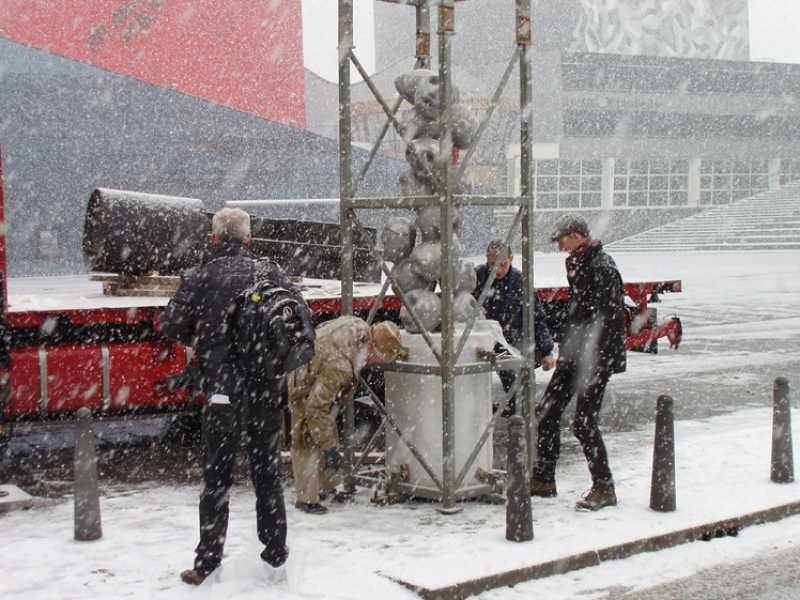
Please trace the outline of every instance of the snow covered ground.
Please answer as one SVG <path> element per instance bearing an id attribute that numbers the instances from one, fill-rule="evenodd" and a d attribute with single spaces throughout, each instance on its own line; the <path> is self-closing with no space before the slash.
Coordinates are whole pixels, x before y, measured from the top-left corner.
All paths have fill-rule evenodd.
<path id="1" fill-rule="evenodd" d="M 294 511 L 291 484 L 286 487 L 291 551 L 286 581 L 274 582 L 259 561 L 252 491 L 247 484 L 237 485 L 232 494 L 230 526 L 224 566 L 199 588 L 188 588 L 177 579 L 179 571 L 190 566 L 197 535 L 197 498 L 201 486 L 152 484 L 122 488 L 106 483 L 102 501 L 104 536 L 99 542 L 79 543 L 72 541 L 72 505 L 68 502 L 0 517 L 5 559 L 0 564 L 0 597 L 10 600 L 49 598 L 276 598 L 374 598 L 399 599 L 416 597 L 389 578 L 438 586 L 799 500 L 800 483 L 779 485 L 769 482 L 771 415 L 768 405 L 774 375 L 786 375 L 795 390 L 800 356 L 800 253 L 703 254 L 672 256 L 619 254 L 616 258 L 625 279 L 683 279 L 684 293 L 663 296 L 660 315 L 678 313 L 684 321 L 684 343 L 677 353 L 663 349 L 657 356 L 632 354 L 628 373 L 612 379 L 611 400 L 654 404 L 656 393 L 672 392 L 679 416 L 684 405 L 718 402 L 728 414 L 685 410 L 689 418 L 676 422 L 678 511 L 666 515 L 648 510 L 653 428 L 649 422 L 608 434 L 607 440 L 620 498 L 620 506 L 593 514 L 574 512 L 572 503 L 589 485 L 585 462 L 574 444 L 567 444 L 559 470 L 559 498 L 534 501 L 534 541 L 521 545 L 504 541 L 505 507 L 466 503 L 458 516 L 439 515 L 432 504 L 418 503 L 378 508 L 369 504 L 369 490 L 362 490 L 353 505 L 334 506 L 326 517 L 311 516 Z M 642 588 L 713 565 L 800 544 L 800 518 L 794 517 L 776 524 L 747 528 L 738 537 L 696 543 L 486 593 L 482 596 L 496 600 L 535 596 L 549 599 L 604 598 L 617 587 Z M 537 285 L 562 285 L 563 256 L 541 256 L 538 262 Z M 795 418 L 794 440 L 800 435 Z"/>

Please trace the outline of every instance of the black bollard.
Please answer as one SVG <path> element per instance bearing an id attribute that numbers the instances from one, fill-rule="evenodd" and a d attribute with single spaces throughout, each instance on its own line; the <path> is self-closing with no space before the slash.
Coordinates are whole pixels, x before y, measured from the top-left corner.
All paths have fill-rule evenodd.
<path id="1" fill-rule="evenodd" d="M 773 395 L 773 420 L 771 466 L 771 481 L 778 483 L 790 483 L 794 481 L 792 435 L 788 379 L 779 377 L 774 380 Z"/>
<path id="2" fill-rule="evenodd" d="M 520 416 L 513 416 L 508 421 L 507 472 L 507 489 L 506 540 L 520 542 L 530 541 L 534 538 L 530 493 L 527 472 L 527 457 L 525 433 L 525 420 Z"/>
<path id="3" fill-rule="evenodd" d="M 673 400 L 670 396 L 663 395 L 658 398 L 655 431 L 651 486 L 650 509 L 663 512 L 675 511 L 676 506 L 675 463 L 674 430 Z"/>
<path id="4" fill-rule="evenodd" d="M 74 538 L 78 541 L 89 541 L 99 539 L 102 535 L 95 437 L 92 425 L 92 418 L 90 409 L 83 407 L 77 413 L 76 435 L 74 465 Z"/>

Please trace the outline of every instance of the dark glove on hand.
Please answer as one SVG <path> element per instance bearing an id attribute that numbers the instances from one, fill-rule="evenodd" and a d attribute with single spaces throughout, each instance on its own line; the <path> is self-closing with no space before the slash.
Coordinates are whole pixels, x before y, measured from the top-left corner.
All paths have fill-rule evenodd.
<path id="1" fill-rule="evenodd" d="M 324 461 L 324 465 L 326 470 L 334 471 L 338 471 L 341 467 L 343 458 L 341 453 L 335 448 L 328 448 L 323 453 Z"/>

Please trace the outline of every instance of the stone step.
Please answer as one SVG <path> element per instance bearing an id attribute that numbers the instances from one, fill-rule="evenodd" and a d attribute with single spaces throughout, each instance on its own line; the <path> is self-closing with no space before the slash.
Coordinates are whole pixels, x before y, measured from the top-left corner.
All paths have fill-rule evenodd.
<path id="1" fill-rule="evenodd" d="M 667 247 L 665 246 L 627 246 L 625 247 L 613 246 L 608 247 L 609 252 L 678 252 L 701 251 L 752 251 L 756 250 L 767 251 L 794 250 L 800 250 L 800 243 L 793 244 L 693 244 L 682 246 Z"/>
<path id="2" fill-rule="evenodd" d="M 660 231 L 649 234 L 638 234 L 635 236 L 631 236 L 631 239 L 640 237 L 650 239 L 657 238 L 667 239 L 688 238 L 712 235 L 729 237 L 736 236 L 765 235 L 800 236 L 800 229 L 796 228 L 788 229 L 784 228 L 768 229 L 762 228 L 741 230 L 743 229 L 712 229 L 694 230 L 688 230 Z"/>

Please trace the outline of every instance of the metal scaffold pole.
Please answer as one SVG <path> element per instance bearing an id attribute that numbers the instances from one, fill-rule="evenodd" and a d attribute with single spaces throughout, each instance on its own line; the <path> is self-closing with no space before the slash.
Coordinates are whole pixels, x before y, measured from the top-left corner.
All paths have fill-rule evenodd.
<path id="1" fill-rule="evenodd" d="M 351 203 L 352 191 L 351 135 L 352 131 L 350 60 L 353 44 L 353 0 L 339 0 L 338 14 L 339 120 L 340 225 L 341 229 L 341 315 L 353 315 L 353 243 L 354 213 Z M 353 467 L 353 453 L 354 409 L 350 402 L 345 409 L 343 438 L 343 465 L 345 490 L 351 492 L 355 490 Z"/>
<path id="2" fill-rule="evenodd" d="M 532 186 L 531 159 L 531 140 L 530 136 L 532 91 L 531 86 L 530 48 L 532 32 L 530 0 L 516 0 L 516 40 L 519 54 L 520 106 L 520 146 L 521 152 L 520 167 L 520 193 L 524 212 L 522 223 L 522 265 L 524 286 L 523 307 L 523 348 L 524 364 L 520 373 L 522 381 L 522 415 L 525 421 L 525 429 L 528 452 L 527 473 L 529 479 L 536 457 L 535 376 L 535 338 L 534 305 L 536 292 L 534 285 L 534 198 Z"/>
<path id="3" fill-rule="evenodd" d="M 443 423 L 442 435 L 443 469 L 442 511 L 450 512 L 455 511 L 455 375 L 455 355 L 454 274 L 453 220 L 455 210 L 453 193 L 452 140 L 447 115 L 452 93 L 451 54 L 451 39 L 455 30 L 454 0 L 440 0 L 438 25 L 439 59 L 439 118 L 441 122 L 440 152 L 441 174 L 444 187 L 440 202 L 441 246 L 441 341 L 442 345 L 441 384 Z"/>

